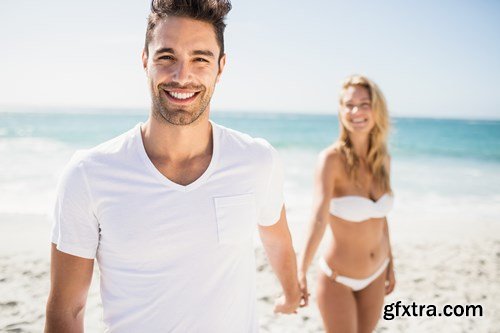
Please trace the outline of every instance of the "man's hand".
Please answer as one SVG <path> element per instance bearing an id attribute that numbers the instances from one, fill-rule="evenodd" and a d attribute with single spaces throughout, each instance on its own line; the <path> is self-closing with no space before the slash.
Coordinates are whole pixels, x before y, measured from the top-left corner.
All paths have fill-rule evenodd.
<path id="1" fill-rule="evenodd" d="M 297 288 L 297 292 L 292 295 L 288 296 L 284 295 L 277 299 L 275 303 L 274 313 L 291 314 L 297 313 L 297 311 L 296 311 L 299 306 L 301 299 L 301 295 L 298 289 Z"/>

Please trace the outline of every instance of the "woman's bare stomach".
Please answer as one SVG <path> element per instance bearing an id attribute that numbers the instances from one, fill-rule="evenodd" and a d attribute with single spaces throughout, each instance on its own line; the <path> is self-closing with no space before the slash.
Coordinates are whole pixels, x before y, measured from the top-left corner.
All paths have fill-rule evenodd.
<path id="1" fill-rule="evenodd" d="M 333 236 L 332 241 L 328 246 L 326 251 L 323 255 L 330 268 L 338 274 L 344 276 L 357 279 L 363 279 L 368 277 L 374 273 L 383 263 L 388 256 L 389 250 L 389 243 L 388 238 L 384 231 L 384 226 L 385 218 L 378 218 L 356 223 L 350 222 L 331 216 L 330 227 Z"/>

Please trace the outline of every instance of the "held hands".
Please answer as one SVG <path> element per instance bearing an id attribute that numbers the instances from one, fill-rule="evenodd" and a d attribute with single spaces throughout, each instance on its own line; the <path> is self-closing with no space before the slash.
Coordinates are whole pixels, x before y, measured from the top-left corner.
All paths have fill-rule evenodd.
<path id="1" fill-rule="evenodd" d="M 297 290 L 292 294 L 288 295 L 284 295 L 277 299 L 275 303 L 274 312 L 275 313 L 290 314 L 294 314 L 298 312 L 296 311 L 299 306 L 301 299 L 301 295 L 299 290 L 297 287 Z"/>

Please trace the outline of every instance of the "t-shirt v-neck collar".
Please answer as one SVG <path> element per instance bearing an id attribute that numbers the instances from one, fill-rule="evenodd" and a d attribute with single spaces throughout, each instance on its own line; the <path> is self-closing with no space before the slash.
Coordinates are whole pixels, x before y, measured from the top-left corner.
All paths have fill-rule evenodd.
<path id="1" fill-rule="evenodd" d="M 205 183 L 212 173 L 216 166 L 218 159 L 220 149 L 219 144 L 219 130 L 218 125 L 210 121 L 212 128 L 213 150 L 211 160 L 205 172 L 193 182 L 187 185 L 183 185 L 173 182 L 161 173 L 154 165 L 148 156 L 145 149 L 141 131 L 142 123 L 138 123 L 134 131 L 135 137 L 134 143 L 136 146 L 140 157 L 149 171 L 163 184 L 171 188 L 179 191 L 188 192 L 197 188 Z"/>

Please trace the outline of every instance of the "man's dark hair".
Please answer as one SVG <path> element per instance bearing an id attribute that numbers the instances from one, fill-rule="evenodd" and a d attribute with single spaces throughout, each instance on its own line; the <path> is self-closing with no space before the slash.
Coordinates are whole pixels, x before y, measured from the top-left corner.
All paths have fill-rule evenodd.
<path id="1" fill-rule="evenodd" d="M 209 23 L 214 27 L 216 38 L 220 49 L 219 60 L 224 53 L 224 32 L 226 25 L 224 21 L 225 17 L 232 8 L 230 0 L 152 0 L 151 7 L 151 12 L 148 17 L 148 21 L 145 42 L 145 51 L 148 56 L 148 46 L 151 40 L 155 28 L 161 20 L 169 16 L 189 18 Z"/>

